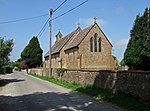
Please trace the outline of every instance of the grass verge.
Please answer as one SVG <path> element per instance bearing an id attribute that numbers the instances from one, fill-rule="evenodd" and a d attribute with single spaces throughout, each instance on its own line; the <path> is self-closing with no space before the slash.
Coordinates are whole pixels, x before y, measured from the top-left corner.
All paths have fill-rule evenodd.
<path id="1" fill-rule="evenodd" d="M 75 91 L 81 92 L 89 95 L 97 99 L 98 100 L 110 102 L 119 106 L 121 106 L 121 107 L 131 111 L 150 111 L 150 101 L 145 101 L 138 98 L 132 97 L 134 96 L 129 95 L 119 92 L 115 93 L 115 94 L 110 91 L 111 90 L 103 89 L 91 86 L 85 86 L 75 83 L 70 83 L 63 81 L 53 78 L 51 78 L 39 76 L 35 74 L 29 74 L 35 77 L 37 77 L 44 80 L 51 82 L 64 87 L 67 88 L 71 89 Z"/>

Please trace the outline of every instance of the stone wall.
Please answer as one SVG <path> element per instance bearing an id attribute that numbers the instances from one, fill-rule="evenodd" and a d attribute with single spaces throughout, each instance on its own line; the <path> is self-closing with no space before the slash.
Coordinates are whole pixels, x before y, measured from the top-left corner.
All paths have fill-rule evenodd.
<path id="1" fill-rule="evenodd" d="M 40 76 L 48 76 L 49 72 L 48 74 L 49 70 L 45 68 L 42 69 L 38 68 L 34 68 L 32 69 L 28 69 L 28 73 L 36 74 Z"/>
<path id="2" fill-rule="evenodd" d="M 67 70 L 63 75 L 62 80 L 70 82 L 74 82 L 82 84 L 87 84 L 102 88 L 106 89 L 110 89 L 114 92 L 119 91 L 129 94 L 133 95 L 134 96 L 139 97 L 146 100 L 150 100 L 150 72 L 138 71 L 99 71 L 81 70 Z M 57 73 L 53 70 L 53 75 L 55 78 L 59 78 L 58 77 Z"/>
<path id="3" fill-rule="evenodd" d="M 69 70 L 65 71 L 61 79 L 64 81 L 70 82 L 74 82 L 85 85 L 86 84 L 106 89 L 110 89 L 114 92 L 119 91 L 121 91 L 125 93 L 130 94 L 136 97 L 139 97 L 145 100 L 150 100 L 150 71 L 145 72 L 143 71 L 105 71 L 84 70 L 83 70 Z M 40 69 L 33 69 L 28 72 L 33 73 L 31 72 L 39 74 L 37 75 L 42 75 L 44 76 L 48 74 L 48 70 L 42 71 L 40 71 Z M 56 69 L 53 69 L 52 72 L 52 76 L 59 79 L 61 78 L 57 76 Z"/>

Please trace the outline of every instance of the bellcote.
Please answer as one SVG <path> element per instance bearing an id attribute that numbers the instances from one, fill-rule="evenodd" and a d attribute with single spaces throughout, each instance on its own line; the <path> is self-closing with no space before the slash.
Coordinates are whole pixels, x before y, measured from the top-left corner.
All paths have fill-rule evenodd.
<path id="1" fill-rule="evenodd" d="M 59 31 L 61 30 L 59 30 L 56 36 L 56 40 L 55 43 L 57 43 L 61 38 L 62 40 L 62 36 L 63 36 L 61 32 Z"/>

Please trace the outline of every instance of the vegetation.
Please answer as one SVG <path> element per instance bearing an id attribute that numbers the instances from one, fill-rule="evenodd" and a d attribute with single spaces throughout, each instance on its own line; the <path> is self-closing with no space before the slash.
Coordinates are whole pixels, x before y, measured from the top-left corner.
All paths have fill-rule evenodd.
<path id="1" fill-rule="evenodd" d="M 133 111 L 150 111 L 150 101 L 145 101 L 138 98 L 136 98 L 130 95 L 125 94 L 120 92 L 114 93 L 111 92 L 111 90 L 103 89 L 91 86 L 85 86 L 75 83 L 70 83 L 63 81 L 53 78 L 51 78 L 39 76 L 35 74 L 29 74 L 31 75 L 42 79 L 56 84 L 73 90 L 76 91 L 84 93 L 89 95 L 93 97 L 98 100 L 110 102 L 122 107 L 123 108 Z"/>
<path id="2" fill-rule="evenodd" d="M 11 66 L 8 66 L 9 58 L 11 50 L 12 51 L 14 43 L 13 44 L 13 39 L 3 40 L 5 39 L 0 37 L 0 73 L 5 72 L 6 72 L 6 71 L 8 68 L 9 67 Z M 7 68 L 6 67 L 7 64 Z"/>
<path id="3" fill-rule="evenodd" d="M 63 76 L 65 69 L 63 68 L 57 68 L 56 71 L 57 75 L 61 78 Z"/>
<path id="4" fill-rule="evenodd" d="M 24 49 L 21 54 L 21 57 L 25 62 L 28 67 L 28 68 L 32 68 L 40 66 L 42 63 L 42 55 L 43 51 L 40 47 L 40 45 L 37 37 L 34 36 L 30 41 L 29 43 Z"/>
<path id="5" fill-rule="evenodd" d="M 124 60 L 125 64 L 129 66 L 131 68 L 138 70 L 149 70 L 150 62 L 150 10 L 147 8 L 146 8 L 143 15 L 142 16 L 138 15 L 137 16 L 133 27 L 130 33 L 130 37 L 131 37 L 127 46 L 127 48 L 124 54 Z"/>

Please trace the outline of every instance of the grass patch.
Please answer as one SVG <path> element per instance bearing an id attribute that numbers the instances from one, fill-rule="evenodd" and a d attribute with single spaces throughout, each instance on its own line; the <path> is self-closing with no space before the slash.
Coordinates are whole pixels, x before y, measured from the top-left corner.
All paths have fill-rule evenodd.
<path id="1" fill-rule="evenodd" d="M 110 91 L 112 90 L 103 89 L 91 86 L 83 86 L 79 84 L 75 83 L 70 83 L 63 81 L 53 78 L 51 78 L 39 76 L 35 74 L 29 74 L 35 77 L 37 77 L 44 80 L 51 82 L 64 87 L 67 88 L 71 89 L 75 91 L 81 92 L 89 95 L 97 99 L 98 100 L 110 102 L 117 105 L 122 107 L 123 108 L 127 109 L 131 111 L 150 111 L 150 101 L 145 101 L 138 98 L 136 98 L 130 95 L 119 92 L 115 93 L 115 94 Z"/>
<path id="2" fill-rule="evenodd" d="M 75 83 L 71 83 L 59 80 L 52 77 L 50 78 L 42 76 L 41 76 L 34 74 L 29 74 L 35 77 L 37 77 L 43 80 L 45 80 L 56 84 L 64 87 L 67 88 L 74 90 L 75 90 L 82 87 L 82 85 Z"/>

